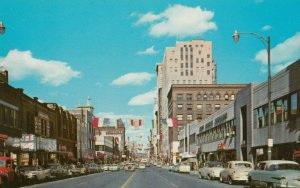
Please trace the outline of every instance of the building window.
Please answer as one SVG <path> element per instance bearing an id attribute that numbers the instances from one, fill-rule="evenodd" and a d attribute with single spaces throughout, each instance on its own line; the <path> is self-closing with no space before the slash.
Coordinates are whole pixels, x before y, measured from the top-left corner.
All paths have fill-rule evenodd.
<path id="1" fill-rule="evenodd" d="M 200 51 L 199 49 L 198 54 L 201 55 L 201 50 Z"/>
<path id="2" fill-rule="evenodd" d="M 188 70 L 185 70 L 185 75 L 188 76 Z"/>
<path id="3" fill-rule="evenodd" d="M 182 70 L 181 72 L 181 76 L 184 76 L 184 74 Z"/>
<path id="4" fill-rule="evenodd" d="M 283 105 L 282 100 L 277 100 L 275 103 L 276 118 L 276 122 L 280 122 L 278 123 L 282 122 L 283 118 Z"/>
<path id="5" fill-rule="evenodd" d="M 191 61 L 190 66 L 190 68 L 193 68 L 193 63 Z"/>
<path id="6" fill-rule="evenodd" d="M 207 58 L 210 58 L 210 54 L 207 54 Z"/>
<path id="7" fill-rule="evenodd" d="M 196 58 L 196 63 L 199 63 L 199 58 Z"/>
<path id="8" fill-rule="evenodd" d="M 224 97 L 225 100 L 229 100 L 229 95 L 227 94 L 225 94 Z"/>
<path id="9" fill-rule="evenodd" d="M 183 120 L 183 115 L 182 114 L 178 114 L 177 117 L 178 122 L 179 121 Z"/>
<path id="10" fill-rule="evenodd" d="M 196 107 L 197 110 L 202 110 L 202 104 L 197 104 Z"/>
<path id="11" fill-rule="evenodd" d="M 284 98 L 283 101 L 283 115 L 284 121 L 287 121 L 289 117 L 288 114 L 288 102 L 287 98 Z"/>
<path id="12" fill-rule="evenodd" d="M 210 75 L 210 70 L 207 70 L 207 75 Z"/>
<path id="13" fill-rule="evenodd" d="M 193 110 L 193 105 L 191 104 L 187 104 L 187 110 Z"/>
<path id="14" fill-rule="evenodd" d="M 215 111 L 219 110 L 221 107 L 221 105 L 219 104 L 215 104 Z"/>
<path id="15" fill-rule="evenodd" d="M 210 94 L 209 96 L 209 100 L 213 100 L 214 98 L 213 94 Z"/>
<path id="16" fill-rule="evenodd" d="M 210 66 L 210 62 L 207 62 L 207 66 Z"/>
<path id="17" fill-rule="evenodd" d="M 220 95 L 218 93 L 215 97 L 215 100 L 220 100 Z"/>
<path id="18" fill-rule="evenodd" d="M 201 63 L 204 63 L 204 58 L 201 58 Z"/>
<path id="19" fill-rule="evenodd" d="M 298 112 L 297 107 L 298 103 L 297 102 L 297 93 L 293 93 L 295 94 L 292 94 L 290 100 L 291 98 L 291 108 L 290 115 L 291 113 L 291 118 L 295 118 L 297 115 L 297 110 Z"/>
<path id="20" fill-rule="evenodd" d="M 203 100 L 207 100 L 207 95 L 205 93 L 203 96 Z"/>
<path id="21" fill-rule="evenodd" d="M 183 63 L 181 63 L 181 68 L 183 68 Z"/>
<path id="22" fill-rule="evenodd" d="M 183 94 L 177 94 L 177 101 L 182 101 L 183 99 Z"/>
<path id="23" fill-rule="evenodd" d="M 187 94 L 186 99 L 188 101 L 192 101 L 192 94 Z"/>
<path id="24" fill-rule="evenodd" d="M 200 101 L 201 99 L 201 95 L 199 93 L 197 96 L 197 101 Z"/>
<path id="25" fill-rule="evenodd" d="M 235 100 L 235 95 L 233 93 L 231 96 L 231 100 Z"/>
<path id="26" fill-rule="evenodd" d="M 192 114 L 188 114 L 187 116 L 187 120 L 193 120 L 193 115 Z"/>
<path id="27" fill-rule="evenodd" d="M 185 68 L 188 68 L 188 64 L 187 62 Z"/>
<path id="28" fill-rule="evenodd" d="M 193 70 L 191 70 L 190 73 L 191 76 L 193 76 Z"/>
<path id="29" fill-rule="evenodd" d="M 183 105 L 181 104 L 177 104 L 177 109 L 178 111 L 182 111 L 183 107 Z"/>
<path id="30" fill-rule="evenodd" d="M 211 104 L 206 104 L 206 112 L 211 112 L 212 110 Z"/>
<path id="31" fill-rule="evenodd" d="M 202 114 L 197 114 L 197 120 L 201 121 L 202 119 Z"/>

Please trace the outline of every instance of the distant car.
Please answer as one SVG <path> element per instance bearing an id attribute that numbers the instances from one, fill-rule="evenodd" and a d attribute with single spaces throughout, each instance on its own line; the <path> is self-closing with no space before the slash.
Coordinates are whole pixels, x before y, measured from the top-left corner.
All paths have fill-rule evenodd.
<path id="1" fill-rule="evenodd" d="M 224 164 L 222 162 L 216 161 L 212 161 L 210 162 L 204 163 L 204 165 L 203 167 L 199 169 L 199 177 L 200 179 L 205 178 L 212 180 L 220 177 L 220 173 L 224 168 Z"/>
<path id="2" fill-rule="evenodd" d="M 103 166 L 103 170 L 106 171 L 110 170 L 109 169 L 109 164 L 108 166 L 107 164 Z"/>
<path id="3" fill-rule="evenodd" d="M 63 178 L 67 176 L 67 169 L 63 167 L 63 166 L 58 163 L 49 163 L 45 168 L 50 170 L 50 179 L 59 179 Z"/>
<path id="4" fill-rule="evenodd" d="M 75 176 L 79 176 L 80 174 L 80 169 L 78 168 L 74 165 L 69 165 L 68 167 L 67 165 L 68 176 L 72 176 L 70 177 Z"/>
<path id="5" fill-rule="evenodd" d="M 113 164 L 109 166 L 109 171 L 119 171 L 120 170 L 118 165 L 117 164 Z"/>
<path id="6" fill-rule="evenodd" d="M 224 169 L 220 172 L 220 182 L 227 182 L 231 185 L 237 182 L 248 182 L 248 176 L 249 172 L 253 170 L 253 165 L 251 162 L 245 161 L 228 161 Z"/>
<path id="7" fill-rule="evenodd" d="M 124 168 L 125 171 L 134 171 L 135 169 L 135 165 L 132 163 L 127 163 Z"/>
<path id="8" fill-rule="evenodd" d="M 181 163 L 180 163 L 178 167 L 178 172 L 181 173 L 190 173 L 191 169 L 190 164 L 185 162 Z"/>
<path id="9" fill-rule="evenodd" d="M 253 187 L 257 187 L 255 186 L 262 187 L 274 188 L 277 187 L 284 187 L 291 188 L 300 187 L 300 168 L 299 164 L 293 161 L 281 160 L 271 160 L 267 161 L 263 161 L 258 164 L 256 169 L 250 172 L 249 175 L 249 184 Z"/>
<path id="10" fill-rule="evenodd" d="M 143 163 L 140 163 L 139 165 L 139 169 L 145 169 L 146 167 L 147 166 Z"/>

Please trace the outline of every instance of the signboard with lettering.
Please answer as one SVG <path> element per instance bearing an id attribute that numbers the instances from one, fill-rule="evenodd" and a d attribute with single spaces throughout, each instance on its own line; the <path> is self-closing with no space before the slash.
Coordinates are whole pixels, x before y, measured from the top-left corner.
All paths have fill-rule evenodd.
<path id="1" fill-rule="evenodd" d="M 215 126 L 216 126 L 226 122 L 227 117 L 227 113 L 225 113 L 221 115 L 214 119 L 216 120 L 214 122 Z"/>
<path id="2" fill-rule="evenodd" d="M 213 121 L 211 121 L 205 124 L 205 130 L 207 130 L 213 127 Z"/>

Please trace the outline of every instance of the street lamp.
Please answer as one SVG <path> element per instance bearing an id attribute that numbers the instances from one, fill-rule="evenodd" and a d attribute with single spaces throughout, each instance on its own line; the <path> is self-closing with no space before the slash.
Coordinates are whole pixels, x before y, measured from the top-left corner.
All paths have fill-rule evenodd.
<path id="1" fill-rule="evenodd" d="M 4 34 L 5 32 L 5 27 L 2 21 L 0 21 L 0 34 Z"/>
<path id="2" fill-rule="evenodd" d="M 233 35 L 233 38 L 236 43 L 239 39 L 241 34 L 244 34 L 253 35 L 259 39 L 265 44 L 267 44 L 268 63 L 268 143 L 267 141 L 268 147 L 268 160 L 271 160 L 272 158 L 272 152 L 273 142 L 271 130 L 271 71 L 270 48 L 270 36 L 269 36 L 266 38 L 256 33 L 252 32 L 241 32 L 235 31 Z"/>

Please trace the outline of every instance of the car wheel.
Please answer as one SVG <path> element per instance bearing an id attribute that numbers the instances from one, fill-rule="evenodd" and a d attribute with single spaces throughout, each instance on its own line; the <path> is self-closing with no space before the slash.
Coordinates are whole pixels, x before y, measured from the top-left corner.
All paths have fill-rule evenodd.
<path id="1" fill-rule="evenodd" d="M 223 178 L 221 174 L 219 180 L 222 184 L 223 182 Z"/>
<path id="2" fill-rule="evenodd" d="M 199 178 L 202 179 L 203 179 L 203 175 L 202 177 L 201 173 L 199 173 Z"/>
<path id="3" fill-rule="evenodd" d="M 228 183 L 231 185 L 235 184 L 234 183 L 231 177 L 229 175 L 228 178 Z"/>
<path id="4" fill-rule="evenodd" d="M 210 175 L 209 173 L 208 175 L 208 180 L 212 180 L 211 176 Z"/>

